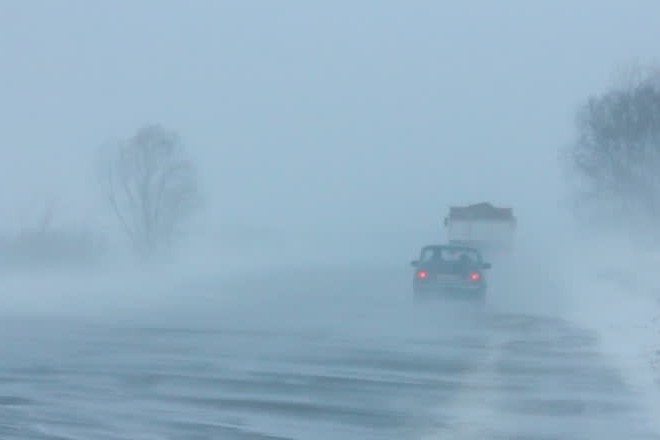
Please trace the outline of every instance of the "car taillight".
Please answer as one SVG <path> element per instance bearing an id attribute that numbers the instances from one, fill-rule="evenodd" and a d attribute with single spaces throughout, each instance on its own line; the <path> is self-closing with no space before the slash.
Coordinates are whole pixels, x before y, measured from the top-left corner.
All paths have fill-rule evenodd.
<path id="1" fill-rule="evenodd" d="M 423 279 L 428 277 L 428 273 L 424 271 L 419 271 L 417 275 L 418 277 Z"/>
<path id="2" fill-rule="evenodd" d="M 473 273 L 470 275 L 470 279 L 474 281 L 477 281 L 481 279 L 481 274 L 477 273 Z"/>

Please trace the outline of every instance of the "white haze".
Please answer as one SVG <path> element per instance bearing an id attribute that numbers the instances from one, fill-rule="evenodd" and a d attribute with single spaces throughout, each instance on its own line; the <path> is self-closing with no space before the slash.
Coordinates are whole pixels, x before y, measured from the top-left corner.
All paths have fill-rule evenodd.
<path id="1" fill-rule="evenodd" d="M 572 140 L 575 109 L 588 95 L 605 89 L 617 67 L 654 56 L 659 32 L 654 23 L 660 9 L 654 2 L 581 2 L 544 4 L 515 1 L 503 5 L 485 1 L 466 5 L 453 2 L 336 1 L 325 5 L 300 1 L 281 2 L 145 1 L 108 3 L 20 1 L 0 4 L 1 120 L 0 200 L 4 201 L 0 230 L 10 236 L 37 219 L 44 206 L 52 204 L 57 224 L 88 228 L 105 236 L 117 251 L 125 244 L 119 228 L 99 195 L 94 172 L 95 150 L 109 141 L 129 136 L 142 124 L 156 122 L 179 132 L 198 166 L 205 206 L 196 218 L 179 267 L 209 272 L 258 264 L 301 264 L 307 261 L 407 262 L 422 244 L 444 240 L 441 221 L 449 205 L 485 201 L 514 208 L 520 224 L 520 237 L 532 254 L 548 254 L 571 223 L 565 211 L 567 193 L 557 153 Z"/>
<path id="2" fill-rule="evenodd" d="M 4 270 L 0 288 L 5 314 L 103 317 L 138 316 L 159 304 L 173 307 L 200 300 L 192 290 L 203 292 L 219 278 L 288 266 L 383 264 L 407 280 L 407 265 L 421 245 L 445 240 L 441 221 L 449 206 L 485 201 L 514 208 L 519 224 L 519 253 L 513 264 L 493 272 L 494 283 L 504 286 L 492 302 L 503 311 L 570 314 L 601 329 L 616 315 L 616 305 L 595 301 L 596 275 L 583 277 L 572 257 L 595 258 L 591 241 L 578 241 L 566 208 L 570 194 L 559 161 L 559 150 L 572 141 L 576 108 L 590 95 L 605 90 L 617 68 L 638 60 L 653 60 L 658 50 L 660 3 L 649 1 L 500 2 L 400 1 L 381 0 L 316 2 L 126 0 L 111 2 L 21 0 L 0 3 L 0 165 L 1 235 L 11 236 L 36 218 L 46 204 L 53 203 L 57 224 L 90 229 L 109 238 L 113 251 L 107 267 L 40 271 L 30 268 Z M 145 123 L 159 123 L 180 133 L 199 170 L 205 208 L 195 217 L 188 241 L 172 261 L 140 269 L 123 252 L 123 236 L 97 191 L 94 163 L 95 151 L 107 142 L 128 136 Z M 216 307 L 231 301 L 232 292 L 213 292 Z M 628 259 L 633 253 L 616 246 Z"/>
<path id="3" fill-rule="evenodd" d="M 2 159 L 0 195 L 5 202 L 4 227 L 11 230 L 24 212 L 43 199 L 57 199 L 59 216 L 69 221 L 105 225 L 92 175 L 93 150 L 107 141 L 130 135 L 141 123 L 158 122 L 180 133 L 200 165 L 207 205 L 200 232 L 211 234 L 236 227 L 260 230 L 293 240 L 326 237 L 341 248 L 345 242 L 387 246 L 387 241 L 397 242 L 396 252 L 435 238 L 446 206 L 484 200 L 515 207 L 523 225 L 537 232 L 556 222 L 561 192 L 556 150 L 571 140 L 576 104 L 606 86 L 614 68 L 635 58 L 654 56 L 655 17 L 660 7 L 651 3 L 593 2 L 542 5 L 519 1 L 503 5 L 487 2 L 462 5 L 452 2 L 335 2 L 325 5 L 302 2 L 190 2 L 156 1 L 93 3 L 81 1 L 45 2 L 4 2 L 0 14 L 2 30 Z"/>

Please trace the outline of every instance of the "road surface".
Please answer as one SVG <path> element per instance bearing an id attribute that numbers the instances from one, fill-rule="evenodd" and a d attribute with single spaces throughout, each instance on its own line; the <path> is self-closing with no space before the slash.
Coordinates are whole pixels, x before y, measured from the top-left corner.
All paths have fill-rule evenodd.
<path id="1" fill-rule="evenodd" d="M 226 282 L 200 282 L 156 304 L 143 304 L 125 315 L 109 313 L 104 319 L 66 321 L 5 317 L 0 348 L 0 439 L 100 440 L 305 439 L 660 439 L 650 429 L 648 412 L 611 360 L 599 350 L 598 336 L 558 317 L 458 302 L 417 305 L 411 301 L 407 270 L 318 269 L 305 271 L 277 272 L 242 277 Z"/>

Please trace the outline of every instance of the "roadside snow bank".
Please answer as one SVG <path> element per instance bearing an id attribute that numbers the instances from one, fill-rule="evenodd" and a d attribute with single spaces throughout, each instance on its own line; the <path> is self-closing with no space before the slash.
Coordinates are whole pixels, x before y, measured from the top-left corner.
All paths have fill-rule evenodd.
<path id="1" fill-rule="evenodd" d="M 660 252 L 640 251 L 627 244 L 607 242 L 601 242 L 583 248 L 564 261 L 566 278 L 572 306 L 566 309 L 569 318 L 597 331 L 601 338 L 601 345 L 605 354 L 610 356 L 622 369 L 630 386 L 645 399 L 652 429 L 660 433 L 660 421 L 655 416 L 660 413 L 660 299 L 660 279 L 657 275 L 660 267 Z"/>
<path id="2" fill-rule="evenodd" d="M 156 310 L 161 306 L 169 306 L 197 300 L 203 295 L 213 295 L 216 299 L 222 296 L 220 285 L 222 280 L 245 273 L 250 265 L 247 261 L 217 257 L 213 259 L 179 261 L 142 266 L 128 262 L 87 268 L 29 269 L 31 268 L 5 270 L 0 273 L 0 313 L 4 316 L 50 318 L 115 319 L 123 316 L 144 314 Z"/>
<path id="3" fill-rule="evenodd" d="M 341 258 L 322 252 L 313 252 L 302 246 L 277 249 L 219 251 L 208 246 L 192 249 L 178 257 L 145 265 L 126 259 L 117 258 L 110 262 L 96 266 L 46 269 L 30 267 L 0 267 L 0 316 L 7 317 L 74 319 L 88 319 L 93 321 L 142 320 L 148 316 L 166 312 L 170 315 L 193 309 L 218 308 L 236 301 L 243 301 L 249 293 L 245 281 L 273 278 L 319 270 L 327 272 L 344 271 L 359 263 L 362 268 L 385 264 L 377 258 L 370 262 L 364 257 L 345 255 Z"/>

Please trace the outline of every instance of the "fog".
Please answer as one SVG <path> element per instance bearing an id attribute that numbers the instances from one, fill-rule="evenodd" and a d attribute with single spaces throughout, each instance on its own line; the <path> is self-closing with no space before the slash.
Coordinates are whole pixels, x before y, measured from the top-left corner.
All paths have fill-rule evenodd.
<path id="1" fill-rule="evenodd" d="M 179 133 L 198 170 L 204 206 L 187 230 L 188 240 L 178 252 L 185 264 L 195 267 L 211 262 L 209 270 L 253 264 L 312 261 L 408 262 L 422 244 L 444 241 L 441 222 L 450 206 L 488 201 L 498 206 L 512 207 L 519 220 L 519 240 L 533 255 L 547 251 L 573 227 L 568 206 L 571 193 L 558 154 L 573 138 L 577 105 L 609 85 L 617 68 L 654 57 L 655 15 L 660 8 L 652 2 L 590 2 L 544 5 L 518 1 L 503 6 L 485 2 L 463 5 L 446 2 L 335 2 L 327 6 L 298 1 L 270 5 L 263 2 L 145 1 L 93 5 L 84 1 L 2 3 L 0 12 L 2 64 L 2 159 L 0 163 L 0 198 L 4 206 L 0 228 L 7 237 L 38 223 L 46 208 L 51 207 L 54 225 L 97 233 L 112 248 L 115 263 L 128 262 L 125 236 L 98 187 L 97 149 L 132 134 L 143 124 L 158 123 Z"/>
<path id="2" fill-rule="evenodd" d="M 110 140 L 130 136 L 139 125 L 155 121 L 179 132 L 200 167 L 207 207 L 198 232 L 237 228 L 263 230 L 292 239 L 331 236 L 335 245 L 369 236 L 372 247 L 394 238 L 404 250 L 437 237 L 440 220 L 448 205 L 483 200 L 515 208 L 524 227 L 543 232 L 558 220 L 562 197 L 556 150 L 571 140 L 576 104 L 606 86 L 617 66 L 654 55 L 655 17 L 659 7 L 650 2 L 587 2 L 542 5 L 519 1 L 504 6 L 485 2 L 463 5 L 446 2 L 333 2 L 331 6 L 297 2 L 272 5 L 261 2 L 181 2 L 163 1 L 115 2 L 106 5 L 77 1 L 51 2 L 4 2 L 1 12 L 3 154 L 0 189 L 5 208 L 2 224 L 10 230 L 39 200 L 57 200 L 57 215 L 68 221 L 95 225 L 113 221 L 102 211 L 91 165 L 95 149 Z"/>
<path id="3" fill-rule="evenodd" d="M 300 325 L 358 340 L 403 339 L 438 330 L 429 310 L 418 316 L 409 303 L 410 262 L 425 244 L 446 242 L 442 221 L 450 206 L 486 202 L 513 209 L 518 222 L 515 258 L 493 264 L 491 310 L 505 314 L 561 316 L 597 331 L 612 327 L 621 287 L 603 287 L 600 272 L 635 278 L 646 289 L 653 282 L 625 272 L 608 253 L 616 249 L 620 258 L 631 259 L 636 250 L 624 239 L 579 228 L 569 209 L 573 193 L 559 153 L 574 140 L 576 110 L 590 96 L 604 91 L 616 78 L 617 70 L 635 62 L 655 62 L 659 32 L 660 3 L 650 1 L 510 2 L 389 1 L 280 2 L 143 0 L 106 2 L 26 0 L 0 3 L 0 204 L 0 236 L 7 241 L 40 224 L 45 213 L 51 211 L 53 227 L 90 234 L 103 242 L 103 255 L 83 256 L 69 265 L 3 264 L 0 286 L 3 315 L 10 318 L 84 317 L 90 320 L 180 326 L 195 324 L 253 327 L 276 333 Z M 133 135 L 140 126 L 157 123 L 179 134 L 197 170 L 202 202 L 177 249 L 150 264 L 139 264 L 99 185 L 98 149 Z M 625 309 L 637 316 L 654 302 L 646 297 Z M 607 337 L 604 350 L 616 354 L 624 343 Z M 578 268 L 582 257 L 598 268 L 586 275 Z M 263 349 L 291 353 L 296 342 Z M 643 389 L 653 378 L 634 374 Z M 445 329 L 462 320 L 448 313 Z M 607 294 L 608 303 L 597 302 L 599 293 Z M 350 307 L 353 289 L 361 292 Z M 639 319 L 653 320 L 654 311 Z"/>

